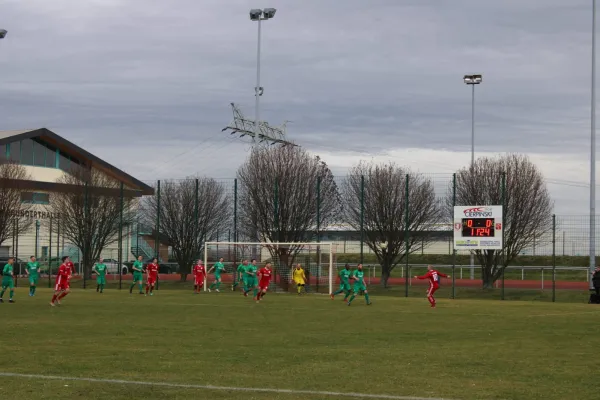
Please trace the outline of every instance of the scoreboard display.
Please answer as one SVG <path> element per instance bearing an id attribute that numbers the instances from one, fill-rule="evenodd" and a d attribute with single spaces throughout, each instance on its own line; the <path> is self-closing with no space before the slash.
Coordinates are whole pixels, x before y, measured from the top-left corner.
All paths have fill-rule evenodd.
<path id="1" fill-rule="evenodd" d="M 454 206 L 454 250 L 498 250 L 502 249 L 502 231 L 503 227 L 502 214 L 502 206 Z"/>

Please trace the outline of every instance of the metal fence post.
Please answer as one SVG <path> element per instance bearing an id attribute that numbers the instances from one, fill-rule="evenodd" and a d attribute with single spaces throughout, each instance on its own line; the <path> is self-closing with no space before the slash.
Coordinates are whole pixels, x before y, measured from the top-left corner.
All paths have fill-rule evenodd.
<path id="1" fill-rule="evenodd" d="M 234 180 L 234 201 L 233 220 L 234 218 L 233 224 L 234 226 L 233 241 L 236 242 L 238 241 L 238 237 L 237 216 L 238 212 L 237 208 L 238 196 L 238 182 L 237 178 L 235 179 Z M 234 258 L 236 258 L 237 252 L 237 250 L 234 246 Z"/>
<path id="2" fill-rule="evenodd" d="M 317 177 L 316 188 L 317 194 L 316 205 L 317 221 L 316 221 L 317 239 L 316 237 L 317 243 L 320 243 L 320 228 L 321 201 L 321 177 L 319 176 Z M 320 245 L 317 244 L 317 272 L 316 287 L 316 291 L 319 292 L 319 284 L 321 273 L 321 250 Z"/>
<path id="3" fill-rule="evenodd" d="M 361 179 L 360 208 L 360 264 L 364 263 L 364 210 L 365 206 L 364 202 L 365 198 L 365 182 L 364 175 L 361 175 Z"/>
<path id="4" fill-rule="evenodd" d="M 197 246 L 197 251 L 196 258 L 200 258 L 200 249 L 203 244 L 199 242 L 199 230 L 200 232 L 199 225 L 199 180 L 197 177 L 195 180 L 194 209 L 194 241 L 198 243 Z"/>
<path id="5" fill-rule="evenodd" d="M 120 190 L 120 201 L 119 220 L 120 218 L 119 227 L 119 241 L 118 248 L 119 250 L 117 267 L 119 271 L 119 291 L 122 287 L 122 267 L 123 259 L 122 261 L 123 247 L 122 243 L 123 241 L 123 223 L 124 201 L 124 185 L 121 181 Z"/>
<path id="6" fill-rule="evenodd" d="M 452 268 L 452 293 L 451 298 L 454 299 L 456 298 L 455 270 L 456 266 L 456 250 L 453 245 Z M 454 206 L 456 206 L 456 173 L 454 173 L 453 176 L 453 192 L 452 196 L 453 206 L 451 213 L 451 217 L 453 221 Z M 453 222 L 450 226 L 454 226 Z"/>
<path id="7" fill-rule="evenodd" d="M 15 256 L 14 254 L 15 259 L 15 263 L 19 266 L 18 271 L 19 269 L 19 273 L 21 273 L 21 263 L 18 262 L 19 256 L 18 258 L 19 246 L 19 222 L 18 218 L 15 218 Z M 18 276 L 17 274 L 15 281 L 15 286 L 18 286 Z"/>
<path id="8" fill-rule="evenodd" d="M 83 245 L 82 254 L 79 258 L 79 262 L 80 270 L 83 275 L 83 288 L 86 289 L 86 269 L 83 261 L 86 260 L 89 255 L 88 250 L 88 244 L 91 239 L 90 225 L 90 213 L 88 208 L 89 206 L 89 182 L 85 182 L 84 207 L 84 241 Z"/>
<path id="9" fill-rule="evenodd" d="M 556 216 L 554 213 L 552 216 L 552 302 L 556 302 Z"/>
<path id="10" fill-rule="evenodd" d="M 47 271 L 48 275 L 48 288 L 51 288 L 51 272 L 52 252 L 52 236 L 53 220 L 52 216 L 50 216 L 49 223 L 49 239 L 48 254 L 48 267 Z"/>
<path id="11" fill-rule="evenodd" d="M 505 264 L 506 256 L 506 248 L 504 238 L 505 240 L 505 230 L 503 227 L 502 232 L 502 275 L 501 299 L 505 301 L 505 272 L 506 268 Z M 506 201 L 506 172 L 503 172 L 501 178 L 501 193 L 502 199 L 503 215 L 505 215 Z"/>
<path id="12" fill-rule="evenodd" d="M 279 236 L 279 183 L 278 178 L 275 178 L 274 187 L 274 221 L 273 219 L 276 236 L 276 241 L 279 241 L 280 237 Z"/>
<path id="13" fill-rule="evenodd" d="M 409 176 L 410 175 L 406 174 L 405 189 L 405 216 L 404 225 L 405 247 L 405 266 L 406 270 L 405 275 L 405 297 L 409 297 L 409 281 L 410 277 L 409 264 Z"/>
<path id="14" fill-rule="evenodd" d="M 155 238 L 155 256 L 159 261 L 160 259 L 159 253 L 160 251 L 160 247 L 159 243 L 160 237 L 159 238 L 160 220 L 161 208 L 160 204 L 161 188 L 161 182 L 159 179 L 157 182 L 157 207 L 156 220 L 156 224 L 155 231 L 156 229 Z"/>

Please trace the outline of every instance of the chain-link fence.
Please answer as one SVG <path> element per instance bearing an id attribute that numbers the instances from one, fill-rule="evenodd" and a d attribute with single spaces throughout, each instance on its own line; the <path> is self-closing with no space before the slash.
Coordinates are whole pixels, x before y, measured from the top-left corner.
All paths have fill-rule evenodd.
<path id="1" fill-rule="evenodd" d="M 524 189 L 517 193 L 505 174 L 491 180 L 486 187 L 468 187 L 469 182 L 453 174 L 391 174 L 386 176 L 365 175 L 327 178 L 322 176 L 307 182 L 257 182 L 256 187 L 238 178 L 217 180 L 209 178 L 144 182 L 155 189 L 153 195 L 132 199 L 122 187 L 116 199 L 121 204 L 117 224 L 99 253 L 108 267 L 107 289 L 126 287 L 131 279 L 131 264 L 138 256 L 145 262 L 158 258 L 162 280 L 186 281 L 194 262 L 202 256 L 204 242 L 239 242 L 243 241 L 274 242 L 334 242 L 338 269 L 346 263 L 365 265 L 371 290 L 378 294 L 405 296 L 423 296 L 427 282 L 410 277 L 423 275 L 429 263 L 452 278 L 442 278 L 439 296 L 461 298 L 533 299 L 554 301 L 586 301 L 590 283 L 589 262 L 589 216 L 553 216 L 551 208 L 541 210 L 526 198 L 533 194 Z M 27 211 L 29 226 L 21 231 L 16 223 L 11 236 L 0 245 L 0 257 L 16 256 L 17 285 L 26 285 L 25 266 L 32 255 L 37 258 L 48 286 L 53 286 L 53 276 L 63 256 L 69 256 L 75 265 L 74 287 L 96 288 L 91 265 L 84 265 L 86 249 L 76 245 L 72 231 L 65 229 L 65 219 L 50 206 L 43 211 Z M 454 250 L 453 209 L 455 205 L 502 205 L 504 210 L 504 250 L 492 253 Z M 82 226 L 91 244 L 100 233 L 99 227 L 91 223 Z M 81 214 L 83 219 L 91 218 L 88 213 Z"/>

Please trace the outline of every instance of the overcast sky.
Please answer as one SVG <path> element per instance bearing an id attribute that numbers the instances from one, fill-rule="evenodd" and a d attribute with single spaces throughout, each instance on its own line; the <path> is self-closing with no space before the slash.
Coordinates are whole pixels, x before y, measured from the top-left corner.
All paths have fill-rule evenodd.
<path id="1" fill-rule="evenodd" d="M 1 0 L 0 26 L 10 32 L 0 43 L 0 129 L 47 127 L 140 179 L 179 178 L 198 173 L 220 178 L 234 177 L 236 169 L 245 158 L 250 146 L 220 131 L 232 118 L 229 102 L 237 103 L 248 117 L 254 117 L 257 24 L 248 19 L 249 8 L 277 7 L 276 18 L 263 23 L 262 96 L 261 117 L 275 126 L 289 119 L 288 138 L 324 158 L 338 176 L 361 159 L 392 160 L 418 171 L 438 174 L 441 181 L 470 161 L 471 91 L 461 80 L 465 73 L 483 73 L 484 83 L 476 88 L 476 156 L 505 152 L 528 152 L 545 174 L 559 214 L 586 214 L 589 206 L 590 81 L 592 0 L 270 0 L 266 1 L 228 0 Z"/>

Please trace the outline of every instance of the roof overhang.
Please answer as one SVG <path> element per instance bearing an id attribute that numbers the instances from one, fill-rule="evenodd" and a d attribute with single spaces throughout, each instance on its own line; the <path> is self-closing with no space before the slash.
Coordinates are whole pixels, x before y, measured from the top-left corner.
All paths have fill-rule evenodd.
<path id="1" fill-rule="evenodd" d="M 140 195 L 154 195 L 154 188 L 138 180 L 130 175 L 88 152 L 80 147 L 46 128 L 39 128 L 41 129 L 6 131 L 0 131 L 0 145 L 4 145 L 13 142 L 25 139 L 29 139 L 38 137 L 67 154 L 74 156 L 83 161 L 89 166 L 100 170 L 128 186 L 135 189 L 140 192 Z"/>

